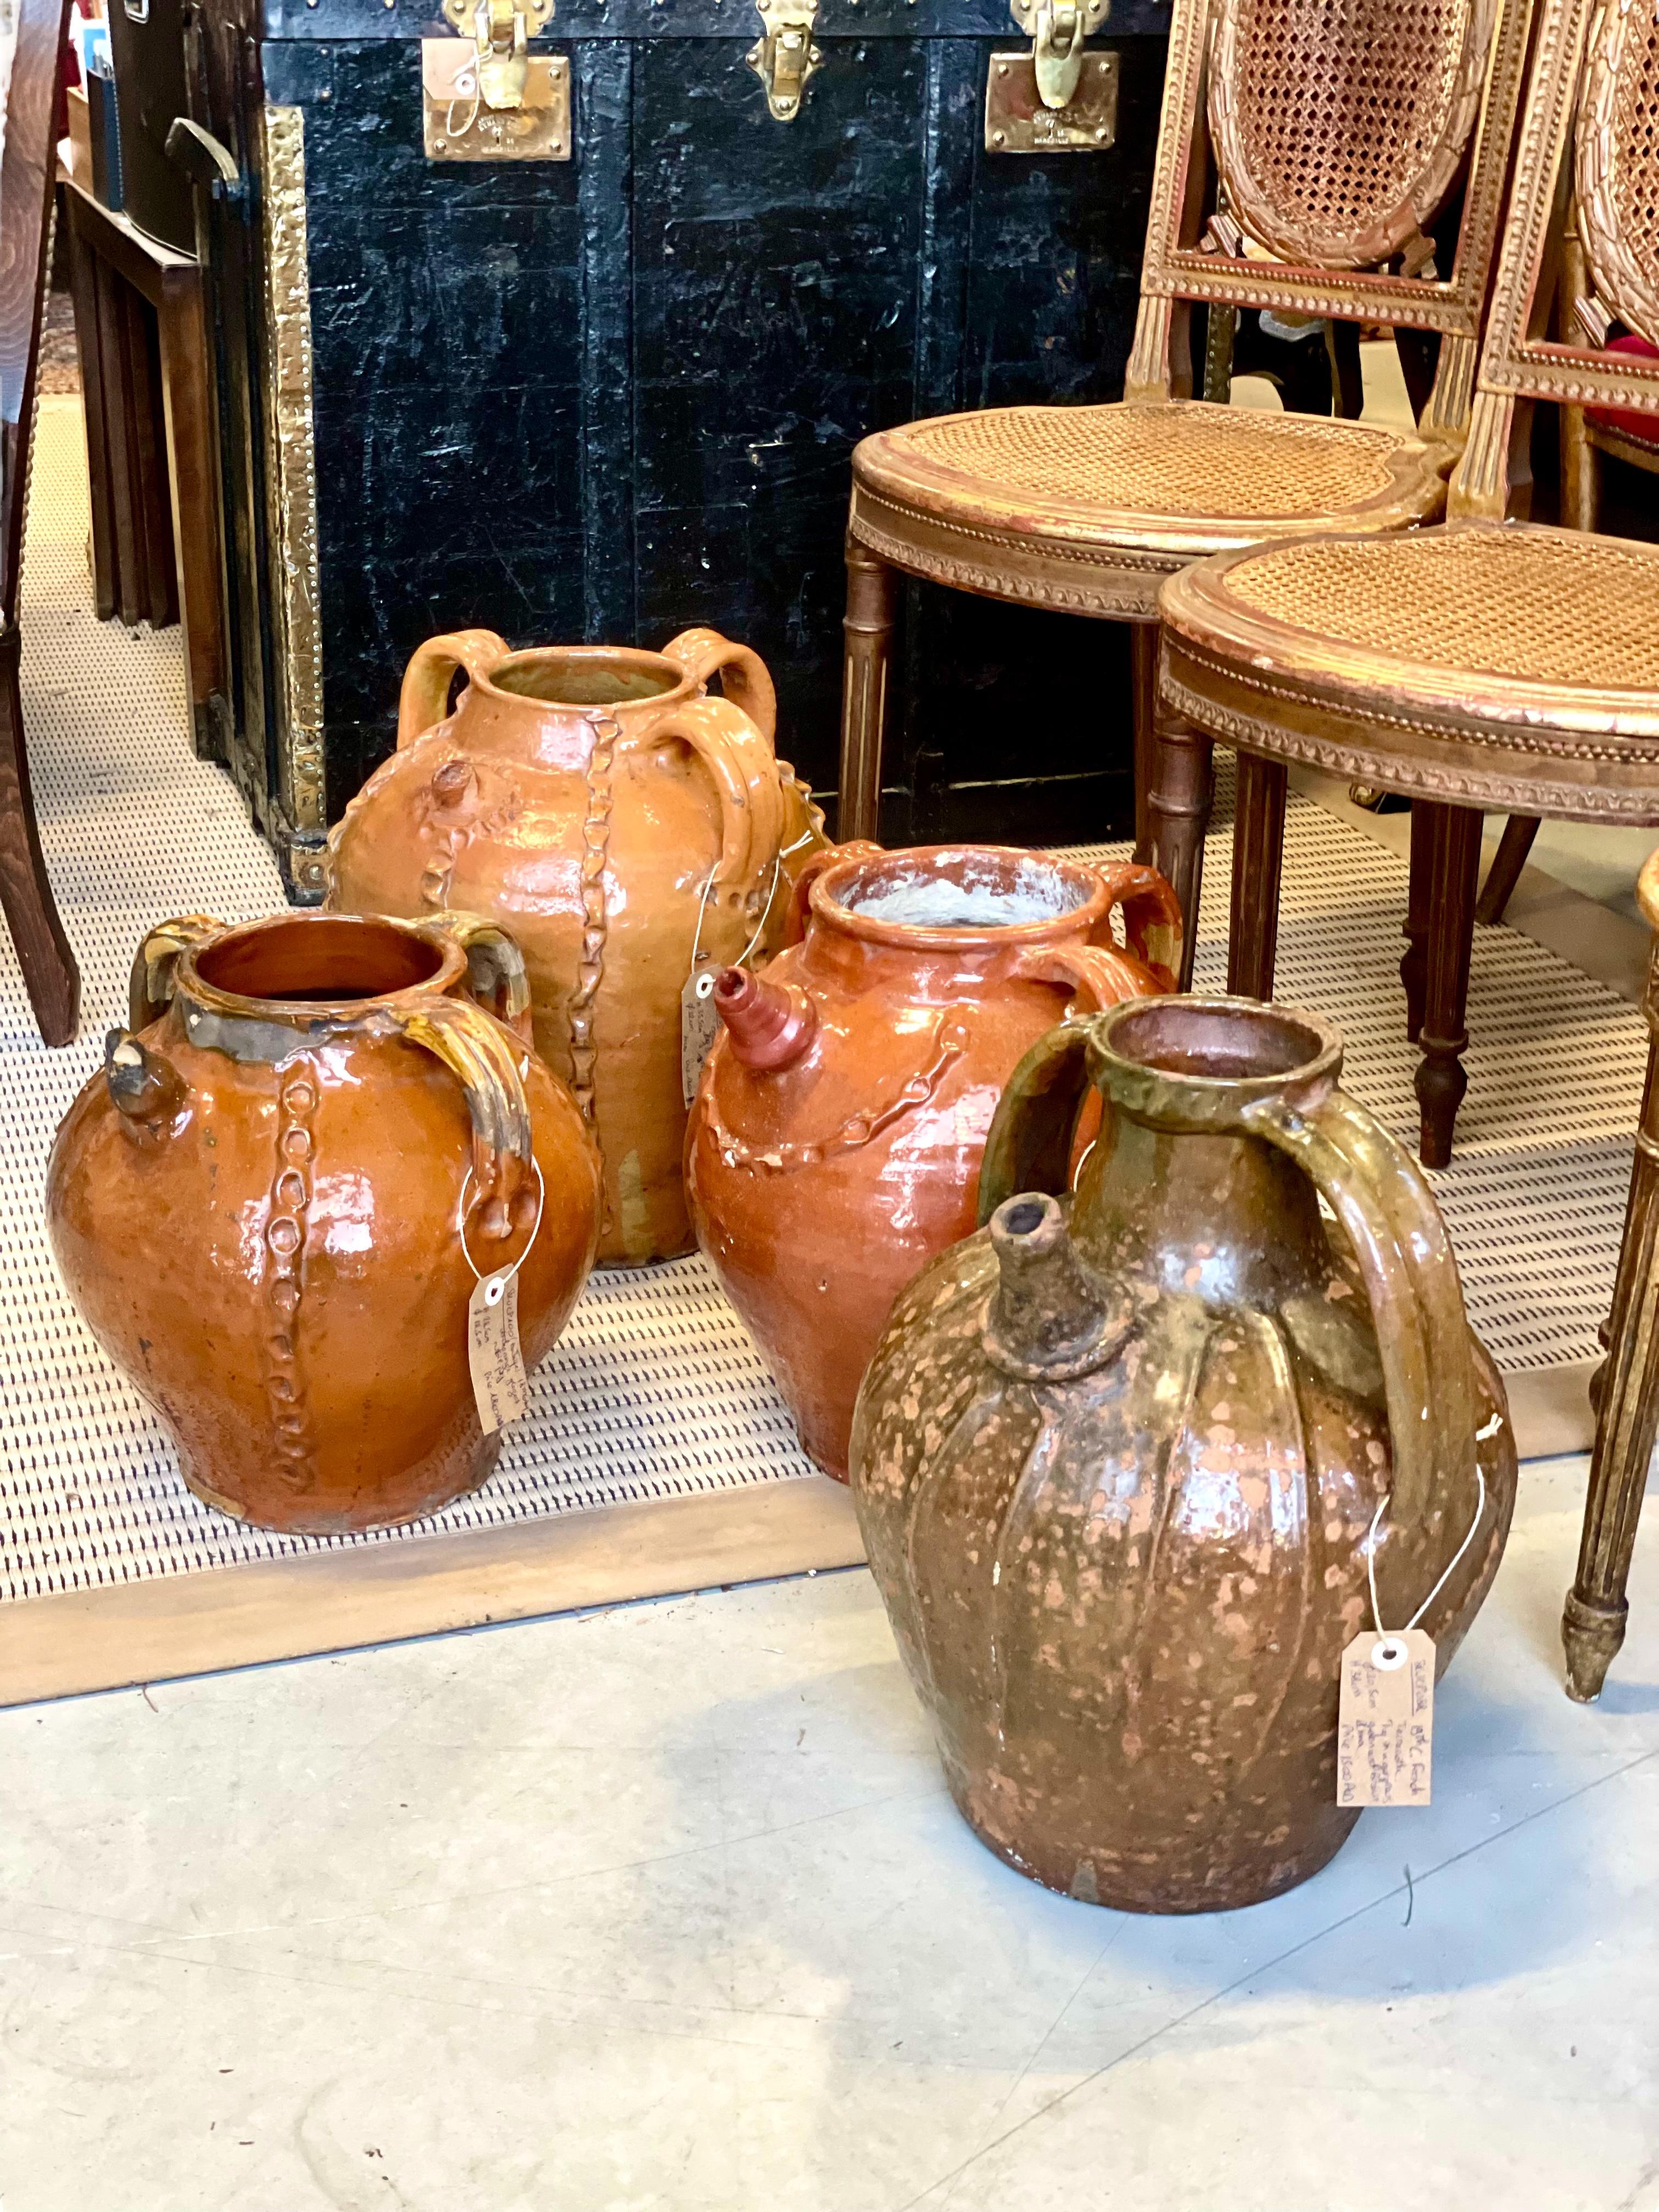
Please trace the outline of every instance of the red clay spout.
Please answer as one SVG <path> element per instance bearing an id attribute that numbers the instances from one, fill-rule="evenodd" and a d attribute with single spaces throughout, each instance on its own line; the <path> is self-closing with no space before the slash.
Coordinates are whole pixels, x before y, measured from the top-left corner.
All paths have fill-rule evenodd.
<path id="1" fill-rule="evenodd" d="M 791 1065 L 805 1053 L 817 1030 L 817 1016 L 811 1000 L 799 989 L 753 976 L 746 969 L 727 967 L 716 980 L 714 994 L 714 1006 L 726 1030 L 733 1053 L 744 1066 L 755 1070 L 775 1070 Z"/>

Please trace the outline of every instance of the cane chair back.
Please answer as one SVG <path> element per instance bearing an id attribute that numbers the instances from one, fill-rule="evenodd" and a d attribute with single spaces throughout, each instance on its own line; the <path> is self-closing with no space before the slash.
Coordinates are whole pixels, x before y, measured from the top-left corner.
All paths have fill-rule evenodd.
<path id="1" fill-rule="evenodd" d="M 1449 498 L 1449 519 L 1499 518 L 1526 509 L 1531 484 L 1528 457 L 1533 409 L 1540 399 L 1574 412 L 1592 408 L 1659 418 L 1659 361 L 1594 342 L 1592 332 L 1620 323 L 1650 343 L 1659 343 L 1659 0 L 1543 0 L 1533 78 L 1518 143 L 1511 202 L 1496 276 L 1469 439 Z"/>
<path id="2" fill-rule="evenodd" d="M 1328 0 L 1219 0 L 1209 68 L 1207 113 L 1217 167 L 1232 211 L 1245 230 L 1283 260 L 1334 270 L 1381 266 L 1418 239 L 1445 198 L 1467 153 L 1478 116 L 1498 15 L 1498 0 L 1360 0 L 1353 6 L 1332 6 Z"/>
<path id="3" fill-rule="evenodd" d="M 1457 447 L 1467 429 L 1479 337 L 1503 204 L 1510 142 L 1523 76 L 1531 6 L 1525 0 L 1176 0 L 1136 336 L 1125 387 L 1130 401 L 1184 398 L 1192 389 L 1189 313 L 1194 302 L 1389 325 L 1441 334 L 1440 362 L 1420 426 L 1425 436 Z M 1431 232 L 1462 174 L 1465 182 L 1456 237 Z M 1214 205 L 1237 227 L 1206 216 Z"/>

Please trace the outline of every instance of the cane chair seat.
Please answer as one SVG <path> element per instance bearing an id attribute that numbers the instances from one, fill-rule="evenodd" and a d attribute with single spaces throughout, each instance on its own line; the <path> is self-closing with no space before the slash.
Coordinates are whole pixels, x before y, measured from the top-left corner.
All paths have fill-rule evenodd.
<path id="1" fill-rule="evenodd" d="M 1210 559 L 1184 570 L 1164 589 L 1164 694 L 1175 709 L 1214 736 L 1255 754 L 1437 801 L 1572 818 L 1659 823 L 1659 546 L 1528 524 L 1468 520 L 1391 538 L 1306 538 Z"/>
<path id="2" fill-rule="evenodd" d="M 1253 411 L 1189 400 L 1073 406 L 1011 406 L 922 420 L 865 438 L 854 453 L 853 534 L 890 565 L 967 590 L 1103 616 L 1151 617 L 1162 580 L 1200 556 L 1316 529 L 1390 532 L 1436 518 L 1443 509 L 1449 453 L 1410 434 L 1342 420 Z"/>

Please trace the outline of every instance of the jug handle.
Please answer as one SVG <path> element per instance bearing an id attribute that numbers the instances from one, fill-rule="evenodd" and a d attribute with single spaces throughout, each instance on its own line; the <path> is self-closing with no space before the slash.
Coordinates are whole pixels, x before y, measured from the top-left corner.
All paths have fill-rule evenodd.
<path id="1" fill-rule="evenodd" d="M 1156 869 L 1133 863 L 1106 864 L 1097 871 L 1105 881 L 1109 895 L 1109 917 L 1103 921 L 1102 929 L 1109 929 L 1110 908 L 1121 908 L 1128 949 L 1152 974 L 1162 991 L 1174 992 L 1181 968 L 1184 932 L 1182 913 L 1173 888 Z"/>
<path id="2" fill-rule="evenodd" d="M 753 649 L 730 641 L 710 628 L 696 627 L 680 633 L 662 648 L 664 655 L 683 666 L 694 682 L 702 685 L 719 674 L 723 696 L 747 715 L 769 748 L 775 738 L 776 707 L 775 686 L 764 662 Z"/>
<path id="3" fill-rule="evenodd" d="M 479 915 L 452 910 L 432 915 L 425 925 L 441 930 L 462 948 L 468 962 L 468 988 L 472 997 L 528 1046 L 532 1043 L 531 994 L 525 958 L 516 939 L 501 927 Z"/>
<path id="4" fill-rule="evenodd" d="M 785 817 L 785 797 L 775 756 L 748 715 L 733 701 L 720 697 L 699 697 L 668 706 L 648 732 L 653 744 L 672 738 L 684 741 L 703 763 L 714 781 L 721 810 L 721 851 L 713 875 L 716 884 L 732 884 L 769 868 L 780 852 Z"/>
<path id="5" fill-rule="evenodd" d="M 1088 1024 L 1066 1020 L 1049 1030 L 1029 1048 L 1016 1067 L 996 1108 L 983 1152 L 978 1183 L 977 1223 L 981 1229 L 1005 1200 L 1026 1191 L 1060 1195 L 1068 1188 L 1075 1132 L 1090 1088 L 1086 1064 Z M 1106 957 L 1103 948 L 1068 948 Z"/>
<path id="6" fill-rule="evenodd" d="M 1012 972 L 1020 978 L 1054 984 L 1086 995 L 1093 1011 L 1103 1011 L 1126 1000 L 1153 995 L 1171 987 L 1161 980 L 1163 974 L 1118 945 L 1072 943 L 1024 949 L 1014 956 Z"/>
<path id="7" fill-rule="evenodd" d="M 380 1017 L 412 1042 L 432 1053 L 462 1085 L 472 1126 L 472 1168 L 483 1236 L 501 1240 L 512 1232 L 514 1201 L 536 1182 L 530 1112 L 519 1068 L 521 1049 L 508 1031 L 489 1013 L 471 1000 L 425 990 L 410 994 L 399 1007 L 384 1010 Z"/>
<path id="8" fill-rule="evenodd" d="M 840 845 L 826 846 L 810 854 L 795 877 L 792 896 L 792 908 L 783 939 L 786 945 L 801 941 L 811 917 L 811 890 L 828 868 L 842 861 L 878 856 L 886 849 L 875 841 L 858 838 Z"/>
<path id="9" fill-rule="evenodd" d="M 1393 1452 L 1393 1486 L 1387 1516 L 1395 1534 L 1425 1527 L 1439 1498 L 1474 1499 L 1477 1400 L 1467 1320 L 1455 1258 L 1437 1207 L 1418 1165 L 1371 1115 L 1334 1088 L 1311 1098 L 1283 1097 L 1255 1101 L 1243 1109 L 1239 1127 L 1277 1146 L 1304 1170 L 1335 1214 L 1355 1255 L 1369 1299 L 1382 1362 Z"/>
<path id="10" fill-rule="evenodd" d="M 405 749 L 446 717 L 450 685 L 458 669 L 464 669 L 470 682 L 476 681 L 509 651 L 507 642 L 495 633 L 480 629 L 435 636 L 421 644 L 408 663 L 400 690 L 396 748 Z"/>
<path id="11" fill-rule="evenodd" d="M 203 915 L 187 915 L 161 922 L 146 933 L 135 957 L 130 977 L 128 1030 L 135 1036 L 164 1015 L 173 999 L 176 962 L 184 952 L 203 943 L 226 927 L 220 920 Z"/>

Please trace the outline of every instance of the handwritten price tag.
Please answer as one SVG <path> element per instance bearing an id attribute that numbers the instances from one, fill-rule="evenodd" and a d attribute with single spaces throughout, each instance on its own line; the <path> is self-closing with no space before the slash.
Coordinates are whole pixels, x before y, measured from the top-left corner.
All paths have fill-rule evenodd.
<path id="1" fill-rule="evenodd" d="M 527 1407 L 527 1388 L 518 1326 L 517 1273 L 510 1268 L 480 1277 L 469 1300 L 468 1339 L 470 1370 L 481 1427 L 487 1436 L 522 1416 Z"/>
<path id="2" fill-rule="evenodd" d="M 1426 1632 L 1413 1629 L 1385 1634 L 1371 1630 L 1354 1638 L 1343 1652 L 1340 1674 L 1338 1741 L 1338 1804 L 1344 1807 L 1425 1806 L 1430 1802 L 1435 1675 L 1434 1644 Z"/>

